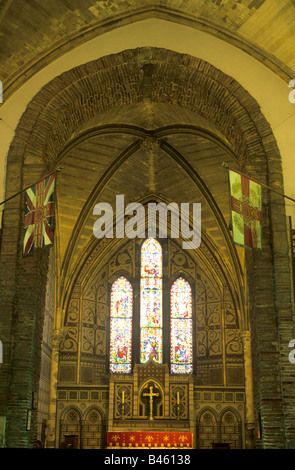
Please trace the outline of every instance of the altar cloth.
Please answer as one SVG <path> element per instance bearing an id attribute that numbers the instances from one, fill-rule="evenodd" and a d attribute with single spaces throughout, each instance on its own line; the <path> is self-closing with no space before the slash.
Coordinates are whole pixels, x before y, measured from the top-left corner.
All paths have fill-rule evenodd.
<path id="1" fill-rule="evenodd" d="M 141 432 L 137 431 L 129 432 L 115 431 L 117 432 L 107 432 L 107 448 L 154 448 L 171 448 L 169 449 L 178 448 L 193 448 L 193 433 L 187 432 L 151 432 L 153 431 Z"/>

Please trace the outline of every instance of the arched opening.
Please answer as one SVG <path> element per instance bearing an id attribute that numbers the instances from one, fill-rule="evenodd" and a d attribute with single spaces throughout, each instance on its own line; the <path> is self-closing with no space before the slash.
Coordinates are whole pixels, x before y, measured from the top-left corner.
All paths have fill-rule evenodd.
<path id="1" fill-rule="evenodd" d="M 99 383 L 102 388 L 97 391 L 101 405 L 107 406 L 107 386 L 105 382 L 107 333 L 106 320 L 109 309 L 108 282 L 120 264 L 112 259 L 120 250 L 120 240 L 96 240 L 93 236 L 93 204 L 98 198 L 114 205 L 114 194 L 125 194 L 128 203 L 149 198 L 180 202 L 202 202 L 202 247 L 188 256 L 167 242 L 163 256 L 169 257 L 165 275 L 170 282 L 177 271 L 185 270 L 204 289 L 195 291 L 196 330 L 197 371 L 194 393 L 199 393 L 198 386 L 218 384 L 244 387 L 242 348 L 237 330 L 248 330 L 251 323 L 255 352 L 267 361 L 258 338 L 267 323 L 274 343 L 283 332 L 274 328 L 281 305 L 273 303 L 277 280 L 266 283 L 259 274 L 262 266 L 269 273 L 277 273 L 282 263 L 273 253 L 283 254 L 275 236 L 265 236 L 262 253 L 243 253 L 232 244 L 229 221 L 227 175 L 211 170 L 221 165 L 223 158 L 230 158 L 236 167 L 253 174 L 262 182 L 269 182 L 271 170 L 276 165 L 277 171 L 271 175 L 273 184 L 281 185 L 280 156 L 270 128 L 252 97 L 236 82 L 203 60 L 161 49 L 144 48 L 139 50 L 130 50 L 71 70 L 37 95 L 21 119 L 8 159 L 8 167 L 18 175 L 21 187 L 26 186 L 32 177 L 59 163 L 65 165 L 56 187 L 59 204 L 58 229 L 56 233 L 56 295 L 54 332 L 63 334 L 60 345 L 53 344 L 51 357 L 59 355 L 57 382 L 51 383 L 51 393 L 56 400 L 57 383 L 65 389 Z M 23 260 L 20 254 L 22 225 L 13 233 L 19 249 L 10 260 L 10 269 L 36 301 L 30 320 L 38 338 L 42 337 L 42 316 L 36 316 L 37 312 L 44 312 L 44 294 L 47 281 L 48 251 L 37 252 Z M 277 206 L 283 206 L 279 199 L 265 192 L 263 230 L 270 235 Z M 139 278 L 138 245 L 123 254 L 129 261 L 124 267 L 136 283 Z M 22 214 L 22 196 L 9 203 L 3 230 L 9 230 L 13 213 Z M 146 90 L 143 66 L 153 63 L 152 88 Z M 22 302 L 26 301 L 24 292 L 18 297 L 16 308 L 20 315 Z M 38 350 L 36 337 L 29 337 L 27 347 Z M 254 363 L 255 372 L 261 379 L 262 362 Z M 17 365 L 20 352 L 16 346 L 12 360 Z M 32 360 L 38 369 L 40 363 L 40 350 Z M 283 209 L 276 219 L 286 225 Z M 74 99 L 78 71 L 79 85 L 78 99 Z M 162 292 L 169 300 L 169 285 L 165 284 Z M 15 191 L 13 181 L 8 181 L 7 192 Z M 137 297 L 132 306 L 140 312 L 140 303 Z M 110 88 L 105 80 L 109 73 L 113 74 Z M 12 326 L 17 338 L 19 325 L 16 321 Z M 256 406 L 260 406 L 261 396 L 255 393 Z M 200 272 L 196 270 L 196 260 L 201 263 Z M 16 153 L 22 156 L 22 162 L 15 160 Z M 289 263 L 287 257 L 283 256 L 284 267 Z M 40 282 L 37 290 L 34 281 L 37 277 Z M 8 431 L 11 424 L 12 413 L 8 418 Z M 69 214 L 70 203 L 76 210 Z M 53 94 L 54 84 L 59 88 Z M 265 298 L 269 306 L 265 310 Z M 26 139 L 21 136 L 25 129 Z M 7 246 L 7 238 L 2 242 Z"/>

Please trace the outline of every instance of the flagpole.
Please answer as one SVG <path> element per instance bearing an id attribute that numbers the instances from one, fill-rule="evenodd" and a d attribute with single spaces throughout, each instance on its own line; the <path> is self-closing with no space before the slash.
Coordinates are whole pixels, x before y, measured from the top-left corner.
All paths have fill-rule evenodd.
<path id="1" fill-rule="evenodd" d="M 36 184 L 40 181 L 41 181 L 45 178 L 56 172 L 60 172 L 63 168 L 64 167 L 58 167 L 57 169 L 51 172 L 45 176 L 40 179 L 36 182 L 28 186 L 22 190 L 16 193 L 10 197 L 5 200 L 1 202 L 0 201 L 0 206 L 5 203 L 12 199 L 20 194 L 21 194 L 27 190 L 28 189 L 35 184 Z"/>
<path id="2" fill-rule="evenodd" d="M 246 174 L 245 176 L 263 187 L 264 187 L 276 193 L 281 196 L 290 200 L 295 203 L 295 199 L 292 198 L 274 189 L 269 186 L 262 183 L 256 180 L 251 177 L 248 177 Z M 229 167 L 229 166 L 227 163 L 223 162 L 221 166 L 226 169 L 233 171 L 242 175 L 240 172 Z"/>

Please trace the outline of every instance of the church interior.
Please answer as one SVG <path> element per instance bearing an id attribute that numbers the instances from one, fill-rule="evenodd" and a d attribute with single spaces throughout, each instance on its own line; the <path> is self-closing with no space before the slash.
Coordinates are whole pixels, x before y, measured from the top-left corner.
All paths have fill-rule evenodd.
<path id="1" fill-rule="evenodd" d="M 152 449 L 295 449 L 295 360 L 291 354 L 295 341 L 294 304 L 295 282 L 295 132 L 295 0 L 0 0 L 0 136 L 0 326 L 1 356 L 0 371 L 0 444 L 1 448 Z M 261 246 L 252 248 L 234 243 L 228 167 L 262 184 Z M 52 242 L 24 254 L 26 189 L 55 171 L 54 209 Z M 147 209 L 153 205 L 201 204 L 200 245 L 185 249 L 185 230 L 173 237 L 172 213 L 167 219 L 167 236 L 161 237 L 159 218 L 151 236 Z M 114 208 L 110 235 L 98 238 L 93 231 L 98 218 L 94 209 L 100 202 Z M 136 203 L 144 207 L 144 214 L 130 235 L 132 212 L 116 211 L 116 196 L 124 196 L 124 206 Z M 195 220 L 190 212 L 187 227 L 189 234 Z"/>

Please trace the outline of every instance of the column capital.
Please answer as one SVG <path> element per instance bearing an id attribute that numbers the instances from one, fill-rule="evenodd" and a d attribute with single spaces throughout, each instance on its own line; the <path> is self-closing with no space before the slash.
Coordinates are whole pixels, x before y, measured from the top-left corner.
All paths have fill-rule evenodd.
<path id="1" fill-rule="evenodd" d="M 52 335 L 52 348 L 57 349 L 59 348 L 60 343 L 63 338 L 64 334 L 64 331 L 60 329 L 54 329 Z"/>
<path id="2" fill-rule="evenodd" d="M 244 344 L 245 345 L 247 344 L 245 343 L 250 343 L 251 341 L 251 335 L 250 330 L 244 330 L 240 332 L 240 336 Z"/>

